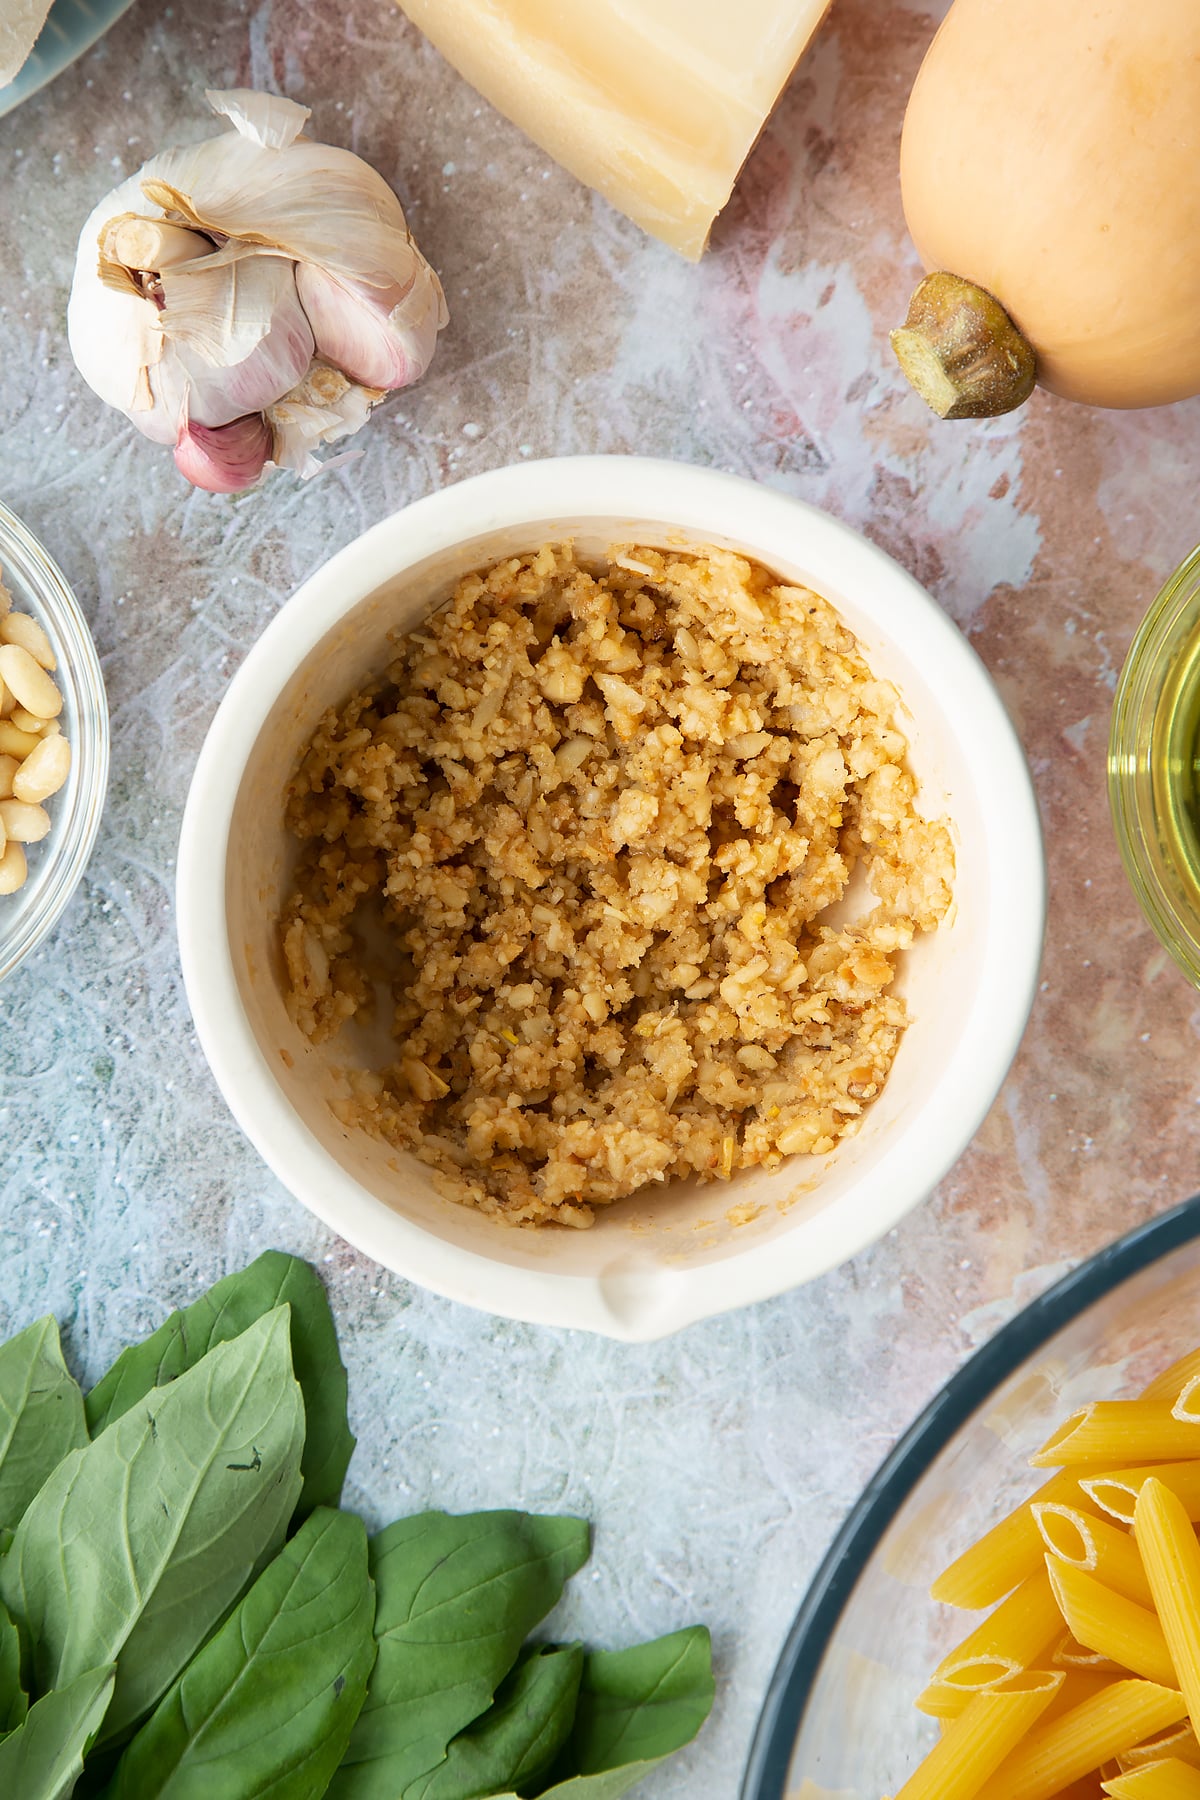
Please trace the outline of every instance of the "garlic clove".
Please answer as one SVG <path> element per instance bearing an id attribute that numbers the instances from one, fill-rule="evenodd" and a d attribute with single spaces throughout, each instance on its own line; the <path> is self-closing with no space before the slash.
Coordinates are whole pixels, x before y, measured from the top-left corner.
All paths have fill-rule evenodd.
<path id="1" fill-rule="evenodd" d="M 174 459 L 180 472 L 195 486 L 209 492 L 222 494 L 242 491 L 257 482 L 271 457 L 273 442 L 272 432 L 261 414 L 252 414 L 217 428 L 191 423 L 185 412 L 174 449 Z"/>
<path id="2" fill-rule="evenodd" d="M 251 255 L 239 261 L 213 266 L 213 260 L 165 270 L 160 278 L 165 306 L 157 318 L 167 344 L 153 374 L 158 407 L 172 423 L 171 439 L 185 394 L 192 421 L 214 428 L 263 410 L 286 393 L 306 374 L 314 353 L 314 337 L 296 291 L 292 264 L 277 256 Z M 141 415 L 133 420 L 144 431 L 147 423 Z"/>
<path id="3" fill-rule="evenodd" d="M 305 263 L 296 269 L 297 292 L 312 329 L 318 353 L 360 384 L 390 391 L 420 379 L 432 359 L 439 330 L 447 317 L 440 282 L 429 267 L 416 273 L 406 289 L 396 284 L 380 288 L 353 283 Z"/>

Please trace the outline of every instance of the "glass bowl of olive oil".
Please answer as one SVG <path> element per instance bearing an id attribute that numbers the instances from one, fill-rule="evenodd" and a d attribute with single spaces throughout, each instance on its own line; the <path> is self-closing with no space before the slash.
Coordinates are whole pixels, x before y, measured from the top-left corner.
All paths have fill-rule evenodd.
<path id="1" fill-rule="evenodd" d="M 1195 986 L 1200 987 L 1200 552 L 1197 548 L 1173 575 L 1146 614 L 1129 652 L 1116 692 L 1109 745 L 1108 784 L 1114 827 L 1125 868 L 1145 914 L 1160 939 Z"/>

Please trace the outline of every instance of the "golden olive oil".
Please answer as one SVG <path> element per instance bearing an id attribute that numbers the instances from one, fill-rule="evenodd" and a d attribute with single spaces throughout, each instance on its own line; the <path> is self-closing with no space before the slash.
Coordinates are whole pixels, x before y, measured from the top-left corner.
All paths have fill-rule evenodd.
<path id="1" fill-rule="evenodd" d="M 1194 908 L 1200 915 L 1200 624 L 1173 657 L 1154 720 L 1150 750 L 1155 811 L 1164 847 Z"/>

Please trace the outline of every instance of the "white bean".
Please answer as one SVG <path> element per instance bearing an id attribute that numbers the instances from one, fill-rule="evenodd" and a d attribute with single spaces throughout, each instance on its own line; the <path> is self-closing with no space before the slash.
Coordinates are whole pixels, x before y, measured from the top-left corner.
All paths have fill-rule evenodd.
<path id="1" fill-rule="evenodd" d="M 0 857 L 0 895 L 9 894 L 20 888 L 26 879 L 27 865 L 24 849 L 20 843 L 9 842 Z"/>
<path id="2" fill-rule="evenodd" d="M 14 611 L 0 618 L 0 643 L 10 643 L 24 648 L 44 670 L 53 671 L 57 668 L 56 660 L 49 638 L 40 623 L 29 615 Z"/>
<path id="3" fill-rule="evenodd" d="M 13 782 L 16 774 L 21 765 L 17 758 L 6 754 L 0 754 L 0 799 L 6 799 L 12 797 L 14 791 Z"/>
<path id="4" fill-rule="evenodd" d="M 14 773 L 11 779 L 10 792 L 18 801 L 38 804 L 60 790 L 66 780 L 71 766 L 71 751 L 67 740 L 60 735 L 53 735 L 43 739 L 18 768 L 14 761 Z M 0 798 L 3 797 L 3 772 L 0 768 Z"/>
<path id="5" fill-rule="evenodd" d="M 25 802 L 17 798 L 0 800 L 0 822 L 9 841 L 23 844 L 40 842 L 50 831 L 50 818 L 42 806 Z"/>
<path id="6" fill-rule="evenodd" d="M 56 718 L 62 709 L 62 696 L 53 680 L 28 651 L 19 645 L 5 643 L 0 646 L 0 677 L 15 696 L 18 703 L 40 719 Z"/>

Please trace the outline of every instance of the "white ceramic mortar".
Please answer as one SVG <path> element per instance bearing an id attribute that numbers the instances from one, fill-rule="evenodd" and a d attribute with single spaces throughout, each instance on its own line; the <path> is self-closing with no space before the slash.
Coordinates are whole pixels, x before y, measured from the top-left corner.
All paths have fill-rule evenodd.
<path id="1" fill-rule="evenodd" d="M 928 1194 L 966 1147 L 998 1092 L 1020 1040 L 1036 986 L 1044 918 L 1044 866 L 1037 811 L 1023 754 L 991 679 L 954 625 L 903 569 L 848 528 L 798 502 L 742 479 L 671 462 L 602 456 L 522 464 L 467 481 L 423 499 L 368 531 L 305 582 L 262 635 L 231 684 L 207 737 L 188 800 L 178 862 L 178 926 L 186 986 L 200 1040 L 234 1117 L 295 1197 L 362 1251 L 430 1290 L 502 1315 L 635 1341 L 663 1336 L 701 1318 L 776 1294 L 828 1270 L 879 1237 Z M 505 555 L 569 537 L 584 555 L 617 544 L 732 547 L 828 597 L 855 632 L 873 672 L 897 686 L 923 812 L 951 818 L 958 866 L 952 915 L 904 956 L 898 983 L 912 1015 L 886 1086 L 856 1135 L 827 1157 L 792 1159 L 773 1172 L 740 1172 L 728 1181 L 657 1186 L 600 1211 L 593 1229 L 514 1229 L 439 1197 L 418 1161 L 338 1122 L 327 1102 L 349 1057 L 345 1037 L 314 1050 L 287 1017 L 276 923 L 294 852 L 283 828 L 283 790 L 321 713 L 380 672 L 391 640 L 448 596 L 458 578 Z"/>

